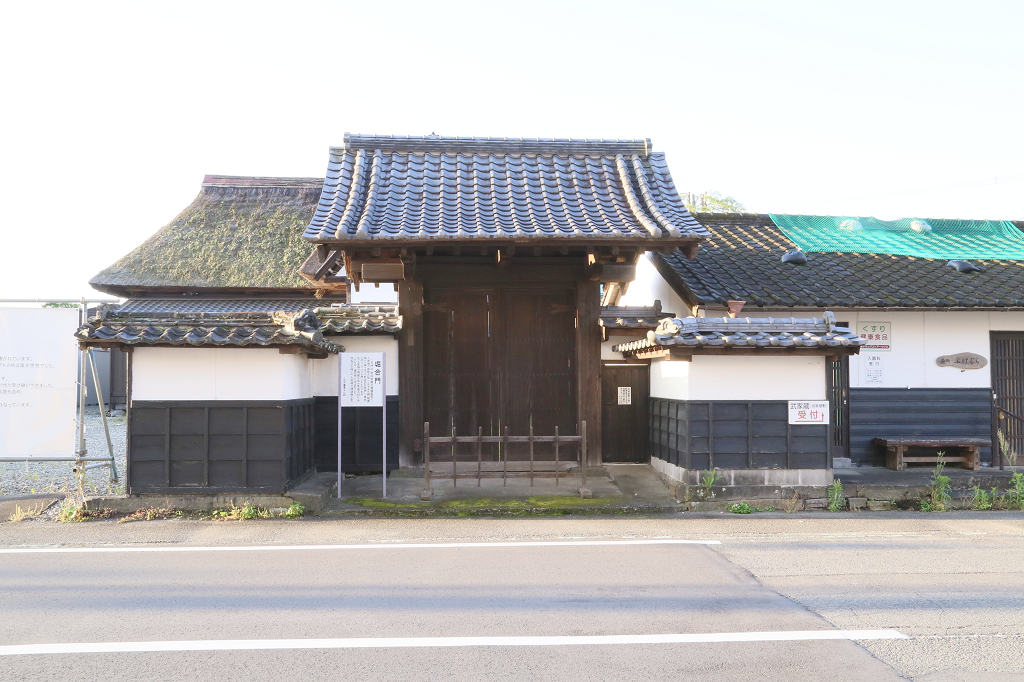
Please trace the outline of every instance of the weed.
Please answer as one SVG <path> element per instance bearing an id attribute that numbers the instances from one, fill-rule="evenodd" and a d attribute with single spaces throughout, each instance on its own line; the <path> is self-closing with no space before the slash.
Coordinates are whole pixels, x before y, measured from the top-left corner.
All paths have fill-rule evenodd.
<path id="1" fill-rule="evenodd" d="M 793 513 L 803 508 L 803 503 L 796 490 L 793 490 L 791 497 L 781 500 L 780 505 L 781 510 L 787 513 Z"/>
<path id="2" fill-rule="evenodd" d="M 213 510 L 210 517 L 217 520 L 250 520 L 258 518 L 268 519 L 273 518 L 273 514 L 267 509 L 250 503 L 245 503 L 240 507 L 233 505 L 230 509 L 224 510 Z"/>
<path id="3" fill-rule="evenodd" d="M 928 512 L 935 511 L 933 507 L 932 503 L 924 499 L 920 499 L 920 511 L 924 512 Z"/>
<path id="4" fill-rule="evenodd" d="M 8 519 L 11 522 L 19 522 L 29 518 L 38 517 L 44 509 L 45 505 L 41 502 L 38 507 L 29 507 L 23 510 L 20 506 L 16 506 L 14 513 L 11 514 Z"/>
<path id="5" fill-rule="evenodd" d="M 991 495 L 985 490 L 977 486 L 973 487 L 973 496 L 971 504 L 971 508 L 975 510 L 987 510 L 993 508 L 993 500 Z"/>
<path id="6" fill-rule="evenodd" d="M 1014 473 L 1011 478 L 1011 486 L 1006 496 L 1006 504 L 1011 509 L 1015 509 L 1024 510 L 1024 474 L 1020 473 Z"/>
<path id="7" fill-rule="evenodd" d="M 280 515 L 284 518 L 289 519 L 295 519 L 303 517 L 306 511 L 304 505 L 297 502 L 293 502 L 288 509 L 287 509 Z"/>
<path id="8" fill-rule="evenodd" d="M 718 474 L 716 469 L 703 472 L 700 481 L 700 487 L 698 494 L 701 500 L 708 500 L 713 499 L 715 495 L 712 489 L 715 483 L 721 478 Z"/>
<path id="9" fill-rule="evenodd" d="M 144 508 L 131 513 L 118 520 L 118 523 L 124 523 L 136 521 L 147 521 L 159 519 L 163 519 L 182 516 L 182 512 L 176 510 L 172 508 Z"/>
<path id="10" fill-rule="evenodd" d="M 836 478 L 834 482 L 827 488 L 828 498 L 827 510 L 831 512 L 838 512 L 843 510 L 847 504 L 843 492 L 843 487 L 840 479 Z"/>
<path id="11" fill-rule="evenodd" d="M 1006 463 L 1010 465 L 1011 467 L 1016 466 L 1018 455 L 1016 451 L 1012 446 L 1007 436 L 1002 430 L 997 430 L 997 438 L 1000 450 Z"/>
<path id="12" fill-rule="evenodd" d="M 945 464 L 943 457 L 945 453 L 940 451 L 938 454 L 938 461 L 929 484 L 929 511 L 934 511 L 938 512 L 947 510 L 951 499 L 951 481 L 950 477 L 943 474 Z M 924 503 L 922 500 L 922 509 L 924 512 Z"/>
<path id="13" fill-rule="evenodd" d="M 769 506 L 771 507 L 761 508 L 756 508 L 757 513 L 758 512 L 772 512 L 776 511 L 774 506 Z"/>
<path id="14" fill-rule="evenodd" d="M 745 502 L 739 502 L 728 505 L 728 512 L 736 514 L 751 514 L 754 510 L 750 505 Z"/>
<path id="15" fill-rule="evenodd" d="M 72 497 L 67 497 L 62 503 L 58 511 L 57 517 L 60 522 L 65 523 L 81 522 L 85 520 L 83 512 L 83 507 L 77 503 Z"/>

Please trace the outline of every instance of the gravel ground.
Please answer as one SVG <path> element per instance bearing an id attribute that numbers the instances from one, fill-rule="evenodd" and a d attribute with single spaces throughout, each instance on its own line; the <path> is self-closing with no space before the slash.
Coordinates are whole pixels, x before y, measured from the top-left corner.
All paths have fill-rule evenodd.
<path id="1" fill-rule="evenodd" d="M 14 495 L 32 493 L 61 492 L 77 485 L 76 475 L 72 472 L 73 462 L 35 462 L 31 463 L 0 463 L 0 495 Z M 111 482 L 109 469 L 105 466 L 89 469 L 86 473 L 85 491 L 87 495 L 123 495 L 126 452 L 126 422 L 123 416 L 107 419 L 114 449 L 117 469 L 120 479 L 117 483 Z M 106 442 L 98 406 L 87 406 L 85 419 L 87 452 L 91 456 L 102 456 L 107 454 Z"/>

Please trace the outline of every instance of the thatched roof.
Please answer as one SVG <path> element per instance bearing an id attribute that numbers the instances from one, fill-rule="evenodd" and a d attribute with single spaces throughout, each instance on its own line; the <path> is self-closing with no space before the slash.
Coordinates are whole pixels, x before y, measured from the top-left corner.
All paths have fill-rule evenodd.
<path id="1" fill-rule="evenodd" d="M 320 196 L 323 180 L 318 178 L 246 178 L 222 176 L 206 176 L 199 196 L 180 214 L 140 246 L 91 279 L 90 284 L 99 291 L 121 296 L 146 295 L 156 292 L 177 292 L 232 289 L 235 293 L 281 292 L 285 290 L 312 291 L 314 285 L 298 274 L 298 269 L 310 254 L 310 245 L 301 237 L 312 216 Z"/>

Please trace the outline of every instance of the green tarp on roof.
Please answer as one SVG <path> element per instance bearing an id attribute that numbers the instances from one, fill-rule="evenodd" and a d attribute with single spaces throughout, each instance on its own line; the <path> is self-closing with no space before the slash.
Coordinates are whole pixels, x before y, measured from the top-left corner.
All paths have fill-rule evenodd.
<path id="1" fill-rule="evenodd" d="M 1024 233 L 1008 221 L 930 219 L 907 218 L 885 221 L 870 217 L 822 216 L 769 214 L 771 219 L 786 236 L 805 252 L 865 253 L 902 255 L 934 259 L 992 260 L 1024 260 Z"/>

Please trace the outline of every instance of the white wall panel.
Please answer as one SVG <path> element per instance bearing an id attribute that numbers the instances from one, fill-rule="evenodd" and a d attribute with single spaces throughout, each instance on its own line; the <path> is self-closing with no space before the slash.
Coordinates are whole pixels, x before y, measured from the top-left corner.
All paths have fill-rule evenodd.
<path id="1" fill-rule="evenodd" d="M 688 400 L 690 386 L 689 382 L 690 362 L 657 360 L 652 362 L 650 372 L 650 397 L 680 400 Z"/>
<path id="2" fill-rule="evenodd" d="M 684 304 L 682 300 L 658 272 L 649 258 L 645 256 L 640 258 L 637 264 L 636 279 L 630 283 L 626 292 L 620 299 L 619 306 L 653 306 L 656 299 L 662 301 L 662 308 L 664 312 L 672 313 L 678 317 L 686 317 L 690 315 L 689 307 Z"/>
<path id="3" fill-rule="evenodd" d="M 892 351 L 879 353 L 883 364 L 883 382 L 879 384 L 865 383 L 864 356 L 875 352 L 862 349 L 859 356 L 850 357 L 850 378 L 852 387 L 907 388 L 985 388 L 991 385 L 990 365 L 978 370 L 961 370 L 935 365 L 939 356 L 965 352 L 973 352 L 982 355 L 991 362 L 990 343 L 990 331 L 1024 330 L 1024 313 L 1012 312 L 927 311 L 915 312 L 882 312 L 837 312 L 836 316 L 839 321 L 848 321 L 856 332 L 860 323 L 867 321 L 883 321 L 892 323 Z"/>
<path id="4" fill-rule="evenodd" d="M 132 400 L 284 400 L 312 397 L 308 360 L 304 355 L 282 354 L 275 348 L 152 348 L 136 347 L 132 363 Z"/>
<path id="5" fill-rule="evenodd" d="M 812 356 L 776 357 L 738 356 L 704 356 L 694 355 L 689 374 L 689 400 L 824 400 L 826 391 L 825 378 L 825 358 Z"/>
<path id="6" fill-rule="evenodd" d="M 681 400 L 824 400 L 826 391 L 825 357 L 802 356 L 786 357 L 728 356 L 706 356 L 694 355 L 692 362 L 676 361 L 653 361 L 651 369 L 651 397 Z"/>

